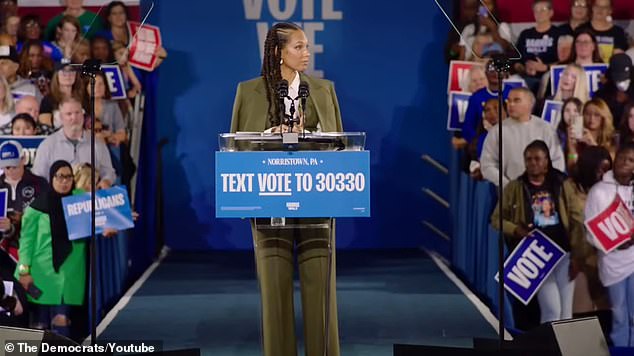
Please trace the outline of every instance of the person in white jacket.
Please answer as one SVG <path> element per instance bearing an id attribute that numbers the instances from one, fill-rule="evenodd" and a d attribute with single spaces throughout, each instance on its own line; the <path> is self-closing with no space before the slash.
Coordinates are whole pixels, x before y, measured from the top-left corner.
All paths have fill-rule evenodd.
<path id="1" fill-rule="evenodd" d="M 532 141 L 541 140 L 545 142 L 549 150 L 553 167 L 561 171 L 565 171 L 565 161 L 561 145 L 553 126 L 538 117 L 531 115 L 535 102 L 535 97 L 529 89 L 522 87 L 511 90 L 508 96 L 507 103 L 509 118 L 499 123 L 489 130 L 483 146 L 481 157 L 481 169 L 483 177 L 498 186 L 499 172 L 501 168 L 503 175 L 502 186 L 521 175 L 525 171 L 523 151 Z M 498 141 L 499 143 L 498 127 L 501 123 L 503 131 L 503 161 L 500 163 Z"/>
<path id="2" fill-rule="evenodd" d="M 630 240 L 611 252 L 606 254 L 598 248 L 599 258 L 598 264 L 600 280 L 607 289 L 612 307 L 612 330 L 610 336 L 615 346 L 626 347 L 634 347 L 634 240 Z M 592 218 L 607 208 L 618 194 L 631 211 L 634 205 L 634 192 L 632 184 L 634 180 L 634 143 L 627 143 L 622 145 L 616 154 L 613 169 L 604 174 L 603 179 L 592 187 L 588 194 L 585 209 L 585 215 L 586 219 Z M 586 237 L 591 244 L 597 247 L 598 243 L 591 234 L 587 233 Z"/>

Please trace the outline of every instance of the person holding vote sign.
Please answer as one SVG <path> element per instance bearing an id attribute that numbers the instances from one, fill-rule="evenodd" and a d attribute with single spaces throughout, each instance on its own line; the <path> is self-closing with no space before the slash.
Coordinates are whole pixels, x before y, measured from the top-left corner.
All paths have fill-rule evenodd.
<path id="1" fill-rule="evenodd" d="M 262 299 L 263 353 L 267 356 L 292 356 L 297 354 L 295 331 L 293 299 L 293 274 L 295 253 L 298 261 L 301 289 L 306 355 L 315 356 L 326 354 L 332 356 L 339 356 L 339 346 L 336 299 L 334 221 L 326 218 L 285 219 L 284 227 L 274 221 L 279 219 L 259 219 L 251 220 L 257 267 Z M 343 132 L 339 106 L 332 82 L 310 77 L 302 73 L 308 66 L 310 55 L 308 40 L 301 28 L 292 23 L 276 23 L 267 34 L 264 46 L 264 58 L 260 77 L 239 84 L 234 102 L 231 132 L 245 131 L 260 132 L 281 126 L 283 132 L 288 132 L 289 127 L 280 123 L 283 113 L 275 88 L 284 78 L 288 83 L 288 95 L 295 97 L 302 80 L 310 86 L 310 95 L 307 100 L 305 115 L 294 114 L 301 122 L 292 129 L 301 132 L 303 128 L 310 131 Z M 308 225 L 312 227 L 300 229 L 298 225 Z M 287 103 L 286 114 L 290 110 Z"/>
<path id="2" fill-rule="evenodd" d="M 537 293 L 541 314 L 540 321 L 543 322 L 572 318 L 573 295 L 577 261 L 582 260 L 585 253 L 583 237 L 583 216 L 582 207 L 575 194 L 574 187 L 562 172 L 554 168 L 551 161 L 548 147 L 544 141 L 535 140 L 524 149 L 525 172 L 518 178 L 512 181 L 505 187 L 501 213 L 497 206 L 490 220 L 494 228 L 502 230 L 510 249 L 514 249 L 522 238 L 529 234 L 533 228 L 537 228 L 568 253 L 544 281 Z M 499 214 L 503 215 L 503 226 L 499 227 Z"/>
<path id="3" fill-rule="evenodd" d="M 70 321 L 71 307 L 84 304 L 86 284 L 86 240 L 70 241 L 63 210 L 62 198 L 75 193 L 72 168 L 68 162 L 59 160 L 52 164 L 49 171 L 49 190 L 38 197 L 25 211 L 23 216 L 19 252 L 19 263 L 15 272 L 15 277 L 29 294 L 28 301 L 37 305 L 35 321 L 32 327 L 43 329 L 51 329 L 57 333 L 68 337 L 70 333 Z"/>
<path id="4" fill-rule="evenodd" d="M 612 331 L 610 335 L 615 346 L 634 346 L 634 276 L 634 243 L 631 239 L 620 245 L 609 253 L 605 253 L 597 237 L 589 233 L 586 236 L 589 242 L 599 250 L 599 278 L 607 289 L 612 307 Z M 605 211 L 614 201 L 616 195 L 624 202 L 630 212 L 632 211 L 634 194 L 632 183 L 634 182 L 634 143 L 627 142 L 617 151 L 613 170 L 607 172 L 601 181 L 594 185 L 588 194 L 585 209 L 585 216 L 594 217 Z M 608 226 L 606 221 L 604 227 Z"/>

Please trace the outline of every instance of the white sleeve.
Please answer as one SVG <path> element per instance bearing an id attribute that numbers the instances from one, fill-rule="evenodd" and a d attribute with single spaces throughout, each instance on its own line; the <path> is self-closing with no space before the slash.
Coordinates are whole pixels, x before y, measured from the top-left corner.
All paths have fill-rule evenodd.
<path id="1" fill-rule="evenodd" d="M 497 186 L 498 185 L 500 165 L 498 147 L 498 126 L 496 125 L 490 129 L 484 142 L 480 161 L 482 174 L 484 178 Z M 504 176 L 502 183 L 504 187 L 509 181 L 508 177 Z"/>
<path id="2" fill-rule="evenodd" d="M 595 185 L 594 189 L 590 190 L 587 196 L 584 209 L 584 219 L 587 220 L 595 216 L 601 212 L 605 208 L 602 195 L 603 195 L 599 185 Z M 586 239 L 589 243 L 595 247 L 599 248 L 595 239 L 593 235 L 585 228 L 586 234 Z"/>
<path id="3" fill-rule="evenodd" d="M 498 28 L 498 32 L 500 36 L 501 37 L 507 41 L 513 44 L 514 42 L 511 28 L 508 23 L 504 22 L 500 23 L 500 24 Z"/>

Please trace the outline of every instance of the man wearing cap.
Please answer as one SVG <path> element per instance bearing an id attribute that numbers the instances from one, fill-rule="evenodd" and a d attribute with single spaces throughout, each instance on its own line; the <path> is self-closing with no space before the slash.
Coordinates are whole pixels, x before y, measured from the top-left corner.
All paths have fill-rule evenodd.
<path id="1" fill-rule="evenodd" d="M 607 103 L 614 118 L 614 127 L 619 127 L 623 116 L 623 112 L 626 105 L 634 102 L 634 84 L 632 78 L 634 70 L 631 58 L 626 53 L 617 53 L 611 57 L 606 77 L 607 81 L 595 94 L 594 97 L 603 99 Z"/>
<path id="2" fill-rule="evenodd" d="M 0 245 L 0 249 L 7 254 L 0 257 L 0 269 L 5 267 L 15 269 L 15 263 L 6 257 L 12 256 L 13 260 L 17 260 L 17 251 L 21 217 L 22 213 L 42 191 L 48 187 L 46 180 L 31 173 L 25 166 L 26 160 L 23 149 L 19 142 L 13 140 L 9 140 L 0 144 L 0 168 L 4 171 L 0 178 L 0 189 L 7 189 L 8 193 L 7 200 L 7 217 L 0 217 L 0 230 L 1 234 Z"/>
<path id="3" fill-rule="evenodd" d="M 66 97 L 60 101 L 59 108 L 62 124 L 59 130 L 45 139 L 38 148 L 32 170 L 34 174 L 44 177 L 48 177 L 48 173 L 51 166 L 56 160 L 64 160 L 72 164 L 90 163 L 91 157 L 90 133 L 84 129 L 84 115 L 81 103 L 73 97 Z M 115 182 L 116 176 L 107 146 L 103 141 L 95 140 L 95 146 L 96 168 L 101 178 L 97 185 L 99 189 L 109 188 Z"/>
<path id="4" fill-rule="evenodd" d="M 19 66 L 19 59 L 15 47 L 3 45 L 0 48 L 0 75 L 4 76 L 9 84 L 13 98 L 16 100 L 26 95 L 32 95 L 37 99 L 38 103 L 41 102 L 42 96 L 38 88 L 27 79 L 21 78 L 17 73 Z"/>

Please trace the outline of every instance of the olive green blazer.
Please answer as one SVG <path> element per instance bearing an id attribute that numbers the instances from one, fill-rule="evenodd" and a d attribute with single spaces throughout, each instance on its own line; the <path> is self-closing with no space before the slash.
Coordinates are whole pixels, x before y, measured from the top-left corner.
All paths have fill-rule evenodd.
<path id="1" fill-rule="evenodd" d="M 266 88 L 262 76 L 251 80 L 239 83 L 234 103 L 232 119 L 230 132 L 244 131 L 249 132 L 262 132 L 270 127 L 268 116 L 268 102 L 266 96 Z M 322 132 L 343 132 L 340 110 L 333 83 L 327 80 L 314 78 L 300 73 L 300 80 L 308 82 L 310 90 L 310 95 L 307 100 L 306 107 L 305 129 L 309 131 L 315 131 L 319 122 Z"/>

